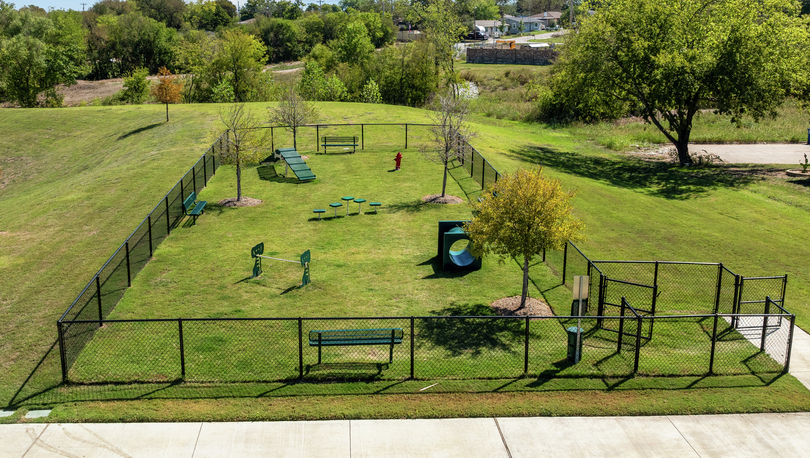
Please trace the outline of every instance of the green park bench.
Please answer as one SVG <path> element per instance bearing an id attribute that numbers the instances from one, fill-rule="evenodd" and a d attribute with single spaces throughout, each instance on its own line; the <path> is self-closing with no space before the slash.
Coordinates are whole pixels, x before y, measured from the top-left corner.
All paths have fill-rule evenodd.
<path id="1" fill-rule="evenodd" d="M 402 343 L 403 335 L 403 328 L 381 328 L 379 329 L 352 329 L 330 330 L 313 330 L 309 332 L 309 346 L 318 346 L 318 364 L 321 364 L 321 351 L 323 346 L 352 346 L 375 345 L 389 345 L 389 362 L 392 362 L 393 356 L 393 345 Z"/>
<path id="2" fill-rule="evenodd" d="M 354 147 L 352 152 L 356 152 L 356 147 L 360 145 L 358 145 L 358 137 L 354 136 L 323 136 L 322 139 L 322 144 L 325 154 L 326 150 L 326 147 Z"/>
<path id="3" fill-rule="evenodd" d="M 192 217 L 194 222 L 196 222 L 196 218 L 201 214 L 202 214 L 207 203 L 207 201 L 202 201 L 196 202 L 196 193 L 192 192 L 183 202 L 183 207 L 184 213 L 188 216 Z"/>

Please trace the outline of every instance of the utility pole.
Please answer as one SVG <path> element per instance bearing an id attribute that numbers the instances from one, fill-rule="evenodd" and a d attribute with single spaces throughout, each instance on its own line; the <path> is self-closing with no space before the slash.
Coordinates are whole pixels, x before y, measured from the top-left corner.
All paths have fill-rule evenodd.
<path id="1" fill-rule="evenodd" d="M 570 26 L 573 30 L 574 24 L 574 15 L 573 4 L 573 0 L 569 0 L 570 23 Z"/>
<path id="2" fill-rule="evenodd" d="M 85 7 L 86 3 L 80 3 L 82 6 L 83 7 L 82 12 L 86 11 L 85 10 Z"/>
<path id="3" fill-rule="evenodd" d="M 319 15 L 322 12 L 321 9 L 323 1 L 324 0 L 318 0 L 319 6 Z"/>

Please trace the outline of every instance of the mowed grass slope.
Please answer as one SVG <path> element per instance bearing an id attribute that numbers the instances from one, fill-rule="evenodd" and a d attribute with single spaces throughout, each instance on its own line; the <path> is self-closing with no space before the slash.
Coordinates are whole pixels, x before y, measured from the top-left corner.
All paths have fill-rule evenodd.
<path id="1" fill-rule="evenodd" d="M 7 110 L 0 126 L 0 167 L 4 168 L 0 204 L 0 405 L 16 403 L 36 392 L 53 388 L 59 379 L 58 356 L 54 351 L 41 361 L 55 340 L 55 321 L 112 252 L 208 146 L 220 106 L 172 106 L 172 123 L 162 123 L 162 107 L 155 106 L 48 110 Z M 808 278 L 801 228 L 808 223 L 805 186 L 778 178 L 760 178 L 755 168 L 688 170 L 616 156 L 592 144 L 575 139 L 570 130 L 554 130 L 504 121 L 478 119 L 475 126 L 480 135 L 472 142 L 501 173 L 539 163 L 579 194 L 575 202 L 577 214 L 588 222 L 586 253 L 595 258 L 725 261 L 735 272 L 747 275 L 790 273 L 786 307 L 799 314 L 799 323 L 806 327 L 810 294 L 805 284 Z M 268 227 L 264 240 L 246 240 L 237 224 L 260 224 L 259 212 L 272 211 L 276 201 L 288 197 L 275 188 L 311 186 L 261 181 L 255 168 L 245 173 L 245 194 L 266 201 L 254 209 L 219 209 L 215 206 L 192 227 L 178 229 L 161 249 L 171 250 L 171 239 L 191 238 L 205 228 L 216 231 L 218 245 L 193 253 L 226 273 L 202 280 L 222 289 L 215 305 L 236 302 L 247 305 L 215 310 L 207 305 L 209 299 L 188 290 L 185 296 L 203 316 L 226 312 L 241 316 L 288 312 L 287 316 L 299 316 L 300 301 L 288 300 L 318 291 L 317 281 L 329 279 L 327 270 L 318 270 L 317 262 L 327 262 L 335 273 L 346 269 L 345 282 L 354 286 L 350 295 L 334 285 L 326 293 L 359 303 L 357 311 L 387 311 L 407 313 L 439 309 L 395 294 L 395 285 L 383 272 L 376 279 L 353 278 L 348 269 L 355 263 L 405 264 L 422 274 L 431 266 L 414 266 L 434 244 L 436 218 L 464 216 L 465 209 L 400 208 L 396 214 L 426 236 L 424 245 L 396 252 L 399 228 L 381 229 L 365 224 L 366 215 L 319 222 L 309 221 L 316 200 L 322 207 L 346 194 L 369 198 L 349 187 L 353 179 L 396 195 L 386 171 L 383 178 L 354 176 L 347 160 L 358 156 L 313 156 L 312 168 L 319 175 L 317 162 L 346 174 L 331 183 L 312 183 L 313 199 L 297 195 L 302 214 L 289 216 L 290 227 Z M 289 259 L 305 248 L 314 248 L 312 289 L 280 293 L 300 280 L 297 267 L 265 263 L 266 278 L 241 282 L 249 295 L 232 297 L 236 282 L 250 275 L 249 247 L 260 241 L 267 243 L 266 253 Z M 399 107 L 323 103 L 321 122 L 425 122 L 422 111 Z M 805 395 L 791 376 L 774 383 L 762 402 L 735 405 L 732 411 L 801 409 Z M 366 237 L 379 237 L 380 252 L 394 258 L 383 263 L 352 249 L 348 240 L 330 240 L 328 229 L 342 223 Z M 376 133 L 366 130 L 368 149 L 381 145 L 380 170 L 392 169 L 398 134 Z M 232 173 L 224 167 L 203 197 L 210 201 L 234 195 Z M 517 266 L 501 266 L 487 259 L 486 268 L 509 273 L 497 280 L 505 293 L 520 288 Z M 415 185 L 399 203 L 413 203 L 418 194 L 440 192 L 441 169 L 426 182 Z M 139 281 L 161 282 L 186 273 L 172 267 L 166 276 L 157 269 L 162 257 L 160 250 Z M 121 316 L 141 317 L 129 298 L 141 293 L 136 285 L 116 312 Z M 705 411 L 712 409 L 712 392 L 687 395 Z M 345 260 L 318 259 L 316 245 L 344 253 Z M 415 163 L 419 154 L 409 149 L 401 176 L 417 171 Z M 334 311 L 327 300 L 316 299 L 317 306 L 307 313 Z M 453 186 L 459 193 L 474 192 L 474 186 L 464 182 Z M 563 301 L 569 293 L 559 289 L 548 299 Z M 361 291 L 360 285 L 382 285 L 380 290 Z M 386 222 L 386 211 L 367 219 Z M 357 134 L 355 130 L 333 130 L 338 135 Z M 119 399 L 94 392 L 95 399 Z M 208 393 L 212 398 L 223 395 L 219 388 Z M 482 304 L 496 293 L 483 292 Z M 86 412 L 73 418 L 99 418 Z M 252 105 L 261 115 L 266 104 Z M 285 296 L 274 304 L 264 298 Z M 427 286 L 445 280 L 422 280 Z M 723 390 L 737 390 L 724 381 Z M 345 280 L 334 273 L 335 285 Z M 220 224 L 230 218 L 230 229 Z M 306 235 L 313 226 L 321 231 Z"/>

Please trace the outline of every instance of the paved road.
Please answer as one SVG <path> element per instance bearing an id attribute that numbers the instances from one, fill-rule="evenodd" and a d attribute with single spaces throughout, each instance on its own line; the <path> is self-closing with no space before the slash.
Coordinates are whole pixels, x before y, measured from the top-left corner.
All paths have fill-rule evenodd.
<path id="1" fill-rule="evenodd" d="M 690 144 L 689 148 L 691 152 L 698 152 L 702 150 L 718 155 L 725 161 L 731 163 L 786 164 L 797 165 L 804 160 L 804 154 L 810 154 L 810 145 L 794 143 L 795 144 Z"/>

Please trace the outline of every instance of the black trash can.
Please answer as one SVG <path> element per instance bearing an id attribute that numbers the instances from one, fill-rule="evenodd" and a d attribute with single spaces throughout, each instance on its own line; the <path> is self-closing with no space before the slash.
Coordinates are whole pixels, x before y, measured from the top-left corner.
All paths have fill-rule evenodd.
<path id="1" fill-rule="evenodd" d="M 579 305 L 580 299 L 574 299 L 572 303 L 571 308 L 570 316 L 580 316 L 579 309 Z M 582 299 L 582 315 L 586 314 L 588 310 L 588 299 Z"/>
<path id="2" fill-rule="evenodd" d="M 584 330 L 575 326 L 573 326 L 566 329 L 568 338 L 567 355 L 568 360 L 575 364 L 578 363 L 582 356 L 582 334 Z M 579 350 L 579 361 L 576 357 L 577 353 L 577 334 L 578 328 L 580 333 Z"/>

